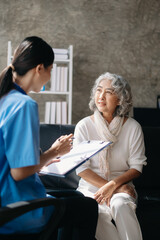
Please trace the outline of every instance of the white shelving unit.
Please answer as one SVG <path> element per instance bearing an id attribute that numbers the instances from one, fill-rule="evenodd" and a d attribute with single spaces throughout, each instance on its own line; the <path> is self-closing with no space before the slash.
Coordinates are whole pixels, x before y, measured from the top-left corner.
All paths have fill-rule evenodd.
<path id="1" fill-rule="evenodd" d="M 59 91 L 51 89 L 51 83 L 53 76 L 53 70 L 52 71 L 52 76 L 50 82 L 46 84 L 45 89 L 44 91 L 40 91 L 39 93 L 31 92 L 28 94 L 39 103 L 39 111 L 41 115 L 40 119 L 42 123 L 43 121 L 44 123 L 43 119 L 45 119 L 45 102 L 66 102 L 67 104 L 67 120 L 66 124 L 72 124 L 72 93 L 73 65 L 73 46 L 71 45 L 66 49 L 54 49 L 55 51 L 53 52 L 60 50 L 65 51 L 67 56 L 67 59 L 63 59 L 63 57 L 59 58 L 61 59 L 55 58 L 55 59 L 53 68 L 54 68 L 54 66 L 59 67 L 67 67 L 67 91 L 63 91 L 59 90 Z M 11 62 L 12 56 L 12 48 L 10 40 L 8 43 L 8 53 L 7 62 L 8 66 Z M 43 107 L 41 107 L 42 101 L 43 103 Z M 63 114 L 63 113 L 64 112 L 60 113 Z M 44 118 L 42 116 L 43 114 Z"/>

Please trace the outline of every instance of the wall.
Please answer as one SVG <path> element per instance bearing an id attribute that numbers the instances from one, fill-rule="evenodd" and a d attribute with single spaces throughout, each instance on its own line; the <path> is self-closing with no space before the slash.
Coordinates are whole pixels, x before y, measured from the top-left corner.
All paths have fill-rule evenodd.
<path id="1" fill-rule="evenodd" d="M 54 47 L 68 47 L 71 43 L 74 47 L 73 100 L 73 123 L 76 123 L 80 119 L 90 113 L 88 106 L 90 91 L 94 81 L 100 74 L 108 71 L 122 75 L 128 80 L 132 88 L 134 99 L 134 106 L 139 107 L 156 107 L 156 98 L 160 91 L 160 83 L 159 79 L 160 67 L 160 0 L 154 0 L 84 0 L 76 1 L 74 0 L 13 0 L 0 0 L 0 71 L 6 66 L 7 42 L 11 39 L 14 49 L 20 41 L 27 36 L 32 35 L 37 35 L 45 39 Z"/>

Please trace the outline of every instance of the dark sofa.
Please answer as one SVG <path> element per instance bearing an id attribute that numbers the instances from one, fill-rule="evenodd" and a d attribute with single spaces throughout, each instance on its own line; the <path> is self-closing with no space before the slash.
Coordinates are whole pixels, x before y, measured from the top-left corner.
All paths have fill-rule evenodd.
<path id="1" fill-rule="evenodd" d="M 144 167 L 143 174 L 137 179 L 135 181 L 136 188 L 139 196 L 138 200 L 137 215 L 142 229 L 143 239 L 146 240 L 154 239 L 156 240 L 160 239 L 160 184 L 160 127 L 143 127 L 144 138 L 145 142 L 147 161 L 148 165 Z M 54 125 L 40 124 L 40 145 L 43 151 L 49 148 L 54 141 L 60 136 L 74 132 L 74 125 Z M 77 186 L 79 178 L 73 171 L 65 178 L 54 177 L 49 175 L 41 176 L 41 179 L 46 188 L 47 192 L 54 191 L 55 193 L 61 190 L 69 191 L 71 190 L 75 190 Z"/>

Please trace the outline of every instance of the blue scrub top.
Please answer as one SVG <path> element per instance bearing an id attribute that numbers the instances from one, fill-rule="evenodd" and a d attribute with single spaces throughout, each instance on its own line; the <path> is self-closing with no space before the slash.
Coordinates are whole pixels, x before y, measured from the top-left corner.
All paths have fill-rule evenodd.
<path id="1" fill-rule="evenodd" d="M 37 173 L 20 181 L 15 181 L 10 174 L 10 169 L 35 165 L 39 164 L 39 128 L 38 107 L 36 102 L 26 94 L 19 86 L 15 85 L 15 89 L 11 90 L 10 92 L 0 99 L 0 186 L 1 206 L 4 206 L 10 203 L 46 197 L 45 189 Z M 6 224 L 0 228 L 0 233 L 6 234 L 15 233 L 21 233 L 21 231 L 28 233 L 33 233 L 41 231 L 53 212 L 53 207 L 45 207 L 27 213 Z"/>

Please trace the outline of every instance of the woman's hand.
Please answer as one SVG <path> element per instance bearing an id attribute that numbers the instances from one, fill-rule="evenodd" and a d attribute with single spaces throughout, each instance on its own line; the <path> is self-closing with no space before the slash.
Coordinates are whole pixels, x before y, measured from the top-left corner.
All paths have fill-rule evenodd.
<path id="1" fill-rule="evenodd" d="M 95 194 L 95 199 L 99 204 L 103 204 L 105 201 L 109 207 L 110 201 L 110 200 L 116 188 L 116 186 L 115 188 L 116 184 L 113 180 L 107 183 L 98 190 Z"/>
<path id="2" fill-rule="evenodd" d="M 115 193 L 127 193 L 131 196 L 135 198 L 136 196 L 134 189 L 128 184 L 127 183 L 140 176 L 141 174 L 142 173 L 133 168 L 130 169 L 121 175 L 112 180 L 106 184 L 97 191 L 95 195 L 95 199 L 96 199 L 98 203 L 103 204 L 105 201 L 109 207 L 111 196 Z"/>
<path id="3" fill-rule="evenodd" d="M 130 195 L 131 197 L 136 198 L 136 194 L 134 188 L 131 186 L 127 184 L 124 184 L 116 189 L 116 184 L 113 180 L 109 182 L 102 187 L 95 193 L 95 197 L 96 201 L 100 204 L 103 204 L 105 201 L 108 206 L 110 205 L 110 200 L 113 195 L 113 194 L 118 193 L 126 193 Z"/>
<path id="4" fill-rule="evenodd" d="M 123 185 L 116 189 L 117 190 L 113 193 L 126 193 L 130 195 L 131 197 L 136 198 L 136 194 L 134 188 L 128 184 L 125 184 Z"/>

